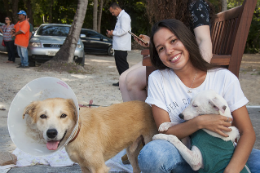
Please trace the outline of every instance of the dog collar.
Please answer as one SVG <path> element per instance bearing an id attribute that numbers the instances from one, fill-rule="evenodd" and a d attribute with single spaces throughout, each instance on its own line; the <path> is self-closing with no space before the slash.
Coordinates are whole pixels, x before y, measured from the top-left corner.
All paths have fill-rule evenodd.
<path id="1" fill-rule="evenodd" d="M 75 134 L 73 138 L 71 138 L 73 139 L 69 141 L 69 143 L 73 142 L 77 137 L 80 131 L 80 125 L 78 123 L 78 126 L 76 134 L 74 133 Z"/>

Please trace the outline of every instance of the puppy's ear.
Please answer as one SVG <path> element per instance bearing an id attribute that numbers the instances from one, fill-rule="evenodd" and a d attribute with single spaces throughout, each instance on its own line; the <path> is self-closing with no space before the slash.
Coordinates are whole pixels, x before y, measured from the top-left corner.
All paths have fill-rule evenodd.
<path id="1" fill-rule="evenodd" d="M 31 117 L 33 121 L 31 122 L 35 123 L 36 122 L 35 111 L 36 107 L 38 103 L 36 100 L 35 102 L 33 102 L 30 104 L 24 109 L 23 118 L 23 120 L 25 116 L 27 113 L 30 117 L 31 115 Z"/>
<path id="2" fill-rule="evenodd" d="M 223 102 L 221 102 L 221 101 L 218 97 L 214 97 L 214 98 L 210 100 L 210 102 L 216 110 L 223 114 L 224 114 L 227 107 L 226 108 L 226 104 L 225 106 Z"/>

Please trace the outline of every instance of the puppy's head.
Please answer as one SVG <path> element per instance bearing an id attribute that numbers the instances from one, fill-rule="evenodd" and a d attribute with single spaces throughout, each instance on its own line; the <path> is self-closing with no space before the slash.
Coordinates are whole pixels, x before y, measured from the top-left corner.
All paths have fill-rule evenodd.
<path id="1" fill-rule="evenodd" d="M 219 95 L 214 91 L 210 91 L 212 90 L 208 91 L 204 91 L 196 95 L 191 101 L 190 105 L 187 107 L 185 109 L 179 116 L 181 118 L 185 120 L 189 120 L 197 116 L 205 114 L 219 114 L 224 115 L 224 114 L 227 109 L 229 110 L 227 103 L 223 97 Z"/>
<path id="2" fill-rule="evenodd" d="M 37 101 L 33 102 L 25 108 L 23 117 L 27 113 L 31 118 L 31 122 L 36 125 L 37 129 L 42 133 L 43 137 L 46 142 L 46 147 L 50 150 L 56 150 L 59 146 L 65 144 L 66 140 L 70 135 L 77 121 L 77 111 L 73 100 L 69 99 L 56 98 L 47 99 L 42 101 Z"/>

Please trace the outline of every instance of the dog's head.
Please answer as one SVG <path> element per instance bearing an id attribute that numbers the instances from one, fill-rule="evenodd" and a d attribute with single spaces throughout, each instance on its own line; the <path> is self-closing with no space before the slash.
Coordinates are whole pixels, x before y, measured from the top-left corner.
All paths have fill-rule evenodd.
<path id="1" fill-rule="evenodd" d="M 36 125 L 37 129 L 42 133 L 43 137 L 47 144 L 46 145 L 49 150 L 56 150 L 59 146 L 64 144 L 70 135 L 77 121 L 77 111 L 74 102 L 70 99 L 55 98 L 52 98 L 41 101 L 35 101 L 26 107 L 24 111 L 24 115 L 27 114 L 31 117 L 31 123 Z"/>
<path id="2" fill-rule="evenodd" d="M 223 115 L 230 112 L 226 101 L 225 99 L 214 91 L 210 90 L 206 91 L 204 91 L 196 95 L 191 101 L 190 105 L 187 107 L 185 109 L 179 116 L 181 118 L 185 120 L 189 120 L 197 116 L 205 114 L 219 114 Z"/>

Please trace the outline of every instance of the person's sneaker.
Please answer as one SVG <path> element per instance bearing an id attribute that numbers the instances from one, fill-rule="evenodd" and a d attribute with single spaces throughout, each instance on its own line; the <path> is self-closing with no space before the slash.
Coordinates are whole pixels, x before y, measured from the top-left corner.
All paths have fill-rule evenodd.
<path id="1" fill-rule="evenodd" d="M 15 68 L 20 68 L 24 67 L 20 65 Z"/>
<path id="2" fill-rule="evenodd" d="M 119 86 L 119 82 L 115 83 L 111 84 L 114 86 Z"/>

